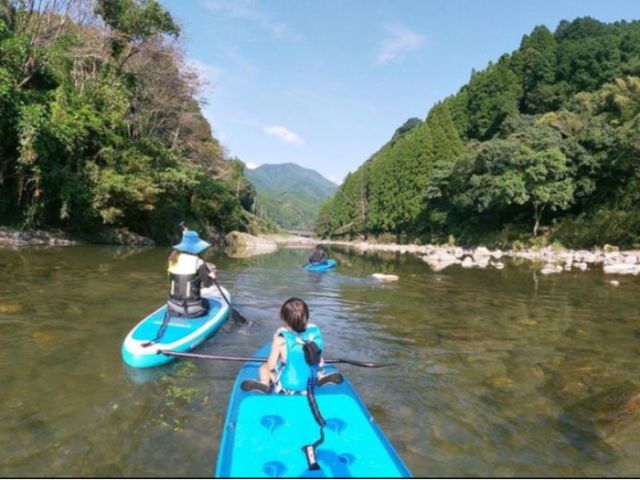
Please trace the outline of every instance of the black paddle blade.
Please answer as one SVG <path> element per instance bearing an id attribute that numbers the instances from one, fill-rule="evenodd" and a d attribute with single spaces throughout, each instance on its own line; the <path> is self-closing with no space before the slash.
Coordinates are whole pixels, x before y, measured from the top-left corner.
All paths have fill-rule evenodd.
<path id="1" fill-rule="evenodd" d="M 248 321 L 237 309 L 233 308 L 232 311 L 232 318 L 235 322 L 240 323 L 248 323 Z"/>

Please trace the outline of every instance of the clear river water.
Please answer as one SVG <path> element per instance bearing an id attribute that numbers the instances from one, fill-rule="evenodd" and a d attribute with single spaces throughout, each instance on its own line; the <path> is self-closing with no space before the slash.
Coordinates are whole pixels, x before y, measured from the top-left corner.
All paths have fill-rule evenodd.
<path id="1" fill-rule="evenodd" d="M 279 324 L 278 309 L 287 296 L 300 296 L 310 304 L 312 320 L 323 329 L 327 355 L 396 363 L 395 367 L 373 370 L 347 366 L 342 368 L 415 476 L 640 476 L 640 278 L 621 278 L 621 285 L 614 288 L 600 271 L 539 275 L 531 264 L 508 264 L 504 270 L 465 270 L 457 265 L 437 274 L 415 256 L 362 254 L 334 249 L 339 266 L 336 272 L 320 274 L 301 271 L 307 251 L 281 250 L 275 254 L 236 260 L 216 252 L 208 258 L 219 266 L 219 280 L 231 291 L 237 308 L 252 321 L 248 324 L 229 322 L 197 352 L 247 355 L 269 340 Z M 135 370 L 122 364 L 120 344 L 132 326 L 162 303 L 166 294 L 165 248 L 139 250 L 110 247 L 84 246 L 61 248 L 0 249 L 0 476 L 209 476 L 213 472 L 228 399 L 239 365 L 234 363 L 181 360 L 157 369 Z M 369 277 L 374 271 L 399 274 L 399 282 L 383 284 Z"/>

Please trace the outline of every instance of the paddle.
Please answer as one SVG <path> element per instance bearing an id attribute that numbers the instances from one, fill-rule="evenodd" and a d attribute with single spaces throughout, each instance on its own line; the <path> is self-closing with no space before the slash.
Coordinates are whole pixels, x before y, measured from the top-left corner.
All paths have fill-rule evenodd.
<path id="1" fill-rule="evenodd" d="M 224 293 L 224 292 L 218 282 L 214 277 L 213 281 L 216 286 L 222 297 L 230 308 L 232 309 L 232 315 L 233 315 L 243 323 L 248 323 L 248 321 L 238 310 L 234 308 Z"/>
<path id="2" fill-rule="evenodd" d="M 202 354 L 181 352 L 159 349 L 156 354 L 161 354 L 178 357 L 191 358 L 207 360 L 234 361 L 241 362 L 254 362 L 263 363 L 267 361 L 267 358 L 261 357 L 235 356 Z M 326 359 L 323 363 L 330 364 L 335 364 L 342 363 L 367 368 L 381 368 L 396 365 L 392 363 L 383 364 L 346 359 Z"/>

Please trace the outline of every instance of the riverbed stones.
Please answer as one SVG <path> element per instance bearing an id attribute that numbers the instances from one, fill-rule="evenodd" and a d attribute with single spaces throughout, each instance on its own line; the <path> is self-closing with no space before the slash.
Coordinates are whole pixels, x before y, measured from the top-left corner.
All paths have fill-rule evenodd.
<path id="1" fill-rule="evenodd" d="M 573 430 L 579 430 L 602 439 L 609 437 L 618 430 L 625 428 L 631 425 L 637 425 L 640 421 L 640 388 L 632 382 L 622 382 L 608 388 L 602 392 L 591 396 L 572 404 L 565 408 L 559 419 L 561 423 Z"/>

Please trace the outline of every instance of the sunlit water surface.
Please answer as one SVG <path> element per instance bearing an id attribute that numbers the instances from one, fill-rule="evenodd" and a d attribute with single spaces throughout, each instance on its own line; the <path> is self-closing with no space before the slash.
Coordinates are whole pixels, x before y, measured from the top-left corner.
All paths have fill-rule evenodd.
<path id="1" fill-rule="evenodd" d="M 218 253 L 209 258 L 220 266 L 220 281 L 232 292 L 238 309 L 252 322 L 249 326 L 230 322 L 197 351 L 204 353 L 248 355 L 268 340 L 279 325 L 278 308 L 288 296 L 301 296 L 310 304 L 312 319 L 324 332 L 327 356 L 345 356 L 395 363 L 395 367 L 372 371 L 351 366 L 343 369 L 414 474 L 422 476 L 640 476 L 640 278 L 623 278 L 620 287 L 613 287 L 599 271 L 538 276 L 530 265 L 508 265 L 505 270 L 465 270 L 457 266 L 436 274 L 417 258 L 403 255 L 383 257 L 333 251 L 340 264 L 336 273 L 314 274 L 300 270 L 306 251 L 284 250 L 272 255 L 234 261 Z M 144 371 L 127 368 L 120 358 L 121 342 L 131 326 L 162 303 L 166 292 L 165 249 L 138 250 L 85 246 L 56 249 L 0 250 L 0 476 L 208 476 L 213 472 L 228 399 L 239 364 L 181 360 L 164 367 Z M 369 277 L 374 272 L 393 272 L 401 276 L 398 283 L 381 284 Z"/>

